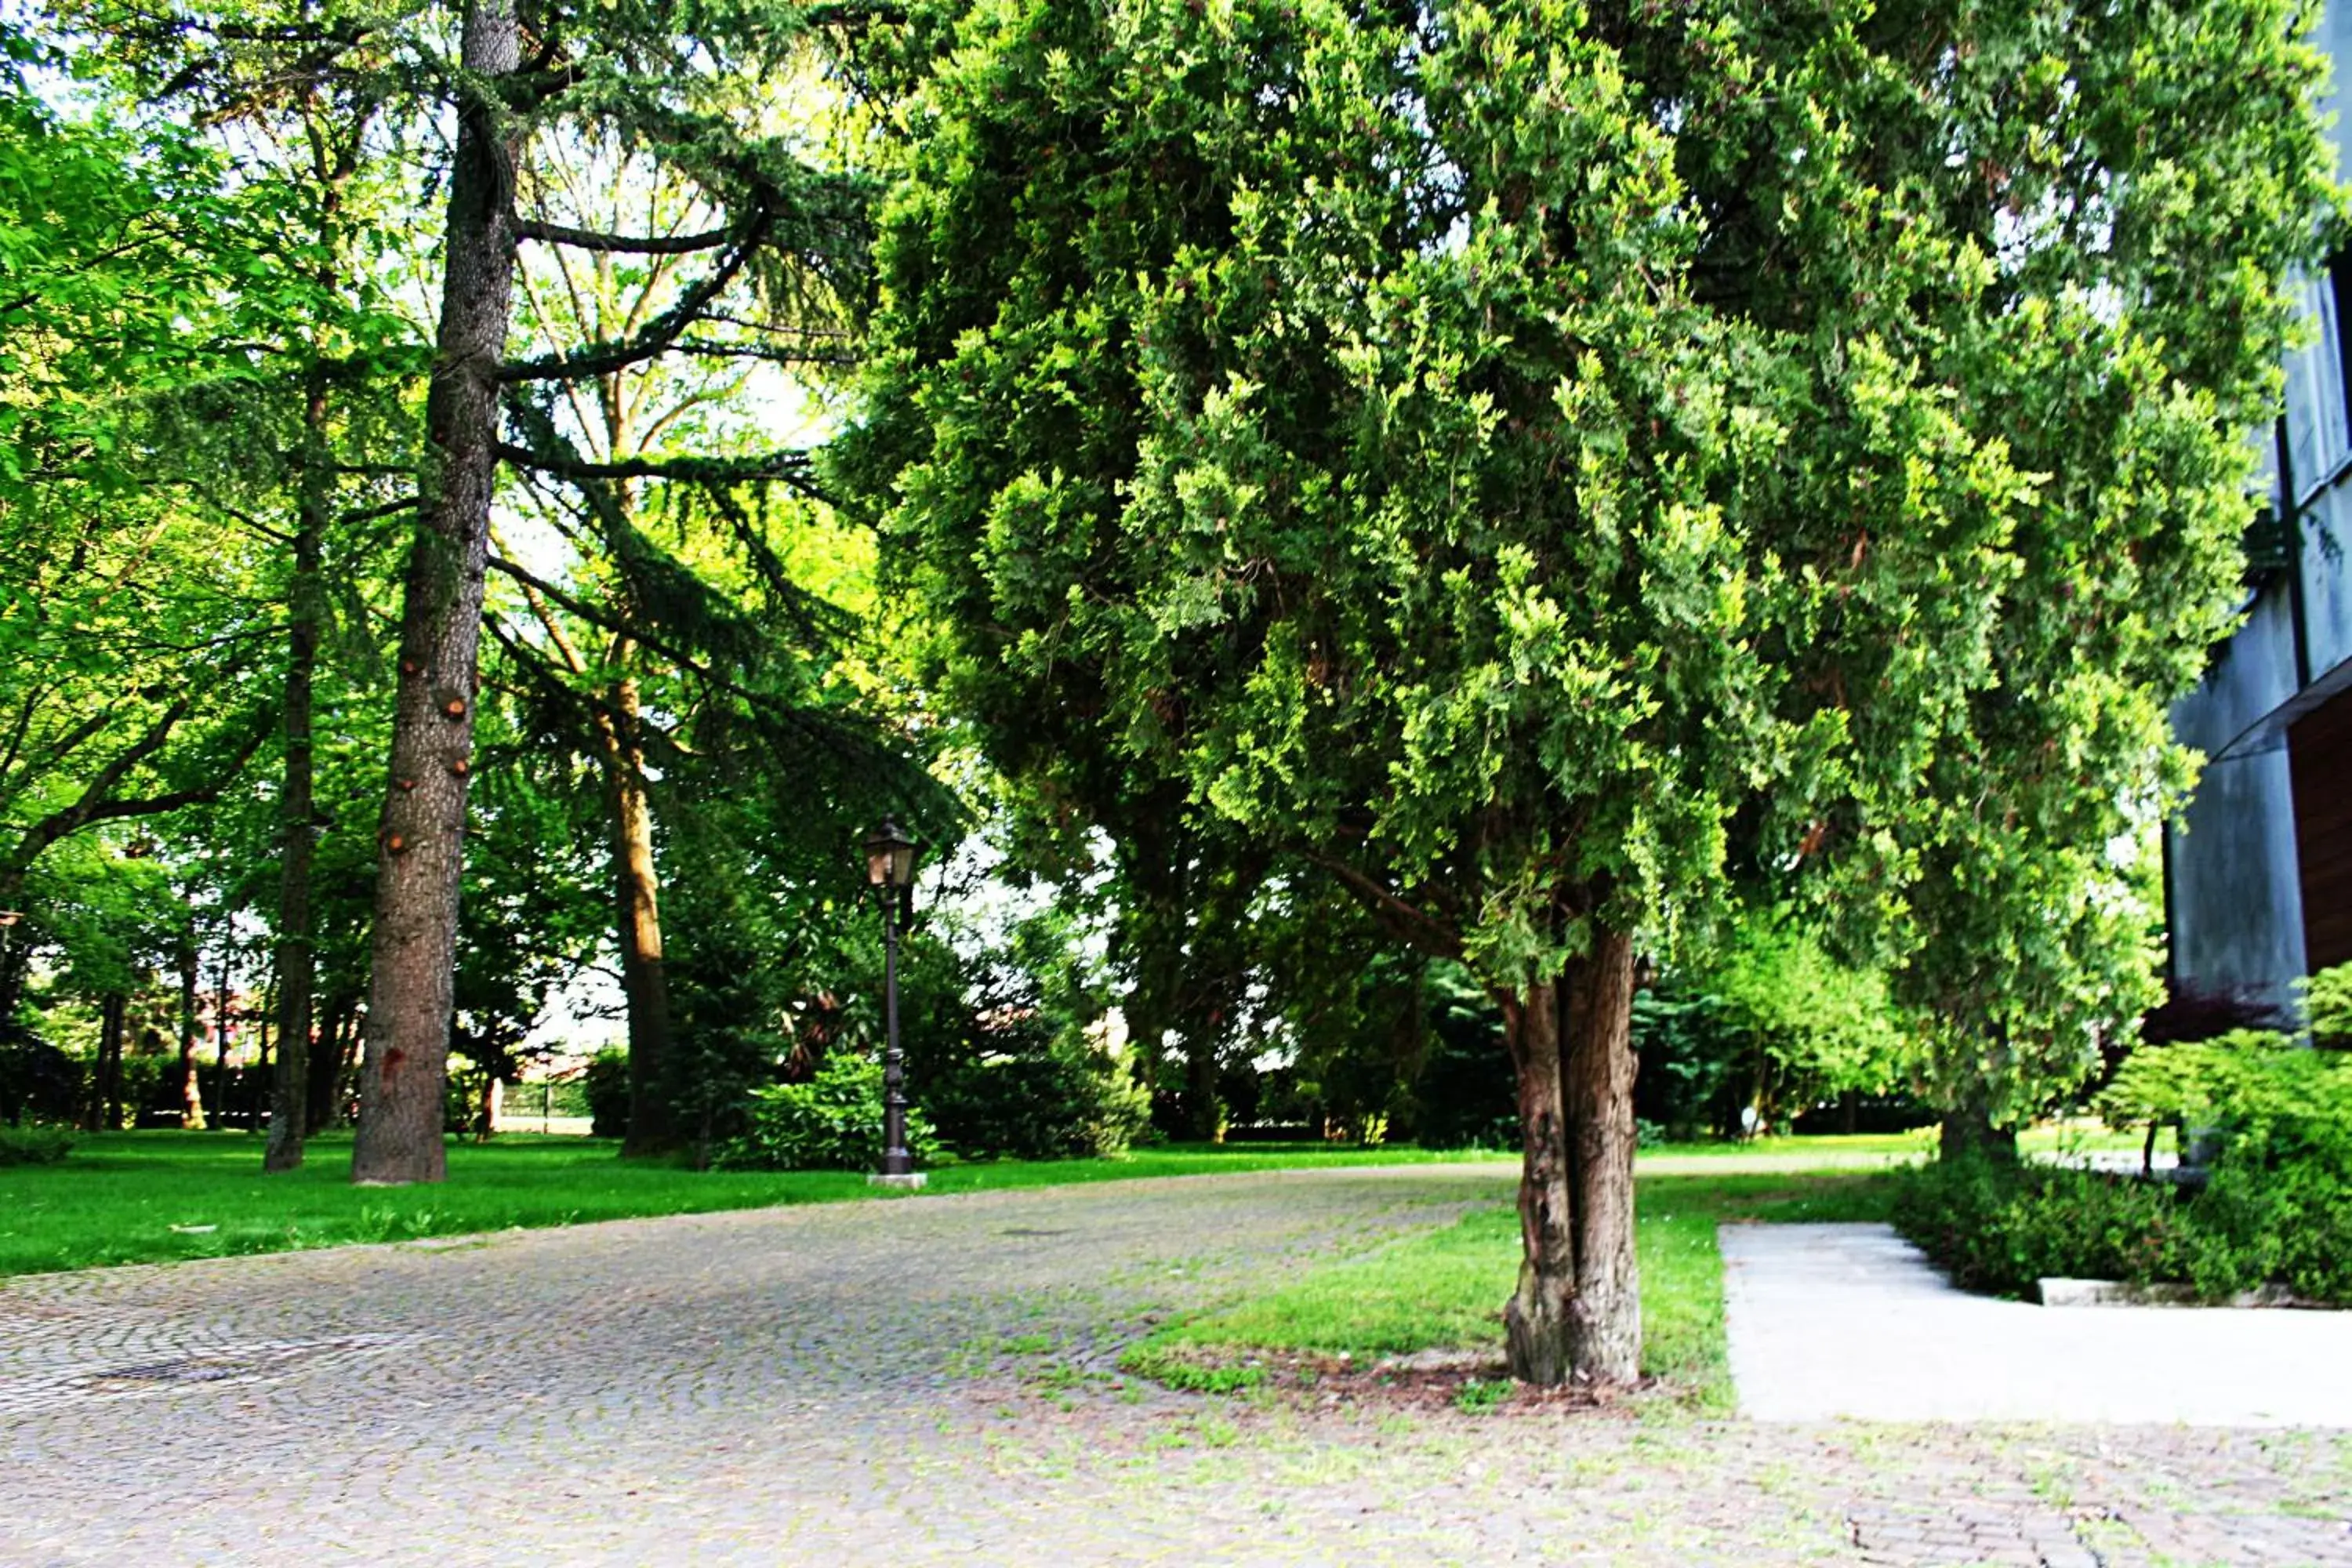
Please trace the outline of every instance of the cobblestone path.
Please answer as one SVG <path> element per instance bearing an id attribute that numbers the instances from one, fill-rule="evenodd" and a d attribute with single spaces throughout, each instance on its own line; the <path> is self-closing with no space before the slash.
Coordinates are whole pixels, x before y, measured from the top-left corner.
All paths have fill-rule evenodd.
<path id="1" fill-rule="evenodd" d="M 1622 1410 L 1465 1415 L 1444 1408 L 1192 1399 L 1104 1376 L 1121 1344 L 1161 1314 L 1208 1304 L 1506 1192 L 1496 1165 L 1193 1178 L 649 1220 L 497 1237 L 32 1278 L 0 1284 L 0 1564 L 655 1563 L 2352 1563 L 2352 1446 L 2334 1435 L 2147 1429 L 1769 1426 Z"/>

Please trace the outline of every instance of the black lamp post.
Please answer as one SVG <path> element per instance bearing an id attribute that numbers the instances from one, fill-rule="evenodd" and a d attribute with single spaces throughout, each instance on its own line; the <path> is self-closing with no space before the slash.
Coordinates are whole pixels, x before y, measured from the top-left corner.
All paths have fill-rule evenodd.
<path id="1" fill-rule="evenodd" d="M 886 1016 L 885 1092 L 886 1101 L 885 1149 L 881 1171 L 868 1178 L 874 1184 L 911 1189 L 922 1187 L 926 1177 L 915 1171 L 906 1138 L 906 1098 L 899 1032 L 897 958 L 901 922 L 910 910 L 916 846 L 891 820 L 887 819 L 865 839 L 868 880 L 883 910 L 886 948 L 885 1001 Z"/>

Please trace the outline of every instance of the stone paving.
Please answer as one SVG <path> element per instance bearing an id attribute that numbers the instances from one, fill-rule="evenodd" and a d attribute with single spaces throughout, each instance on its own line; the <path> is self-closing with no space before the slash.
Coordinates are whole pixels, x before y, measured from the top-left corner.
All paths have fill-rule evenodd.
<path id="1" fill-rule="evenodd" d="M 2352 1428 L 2352 1312 L 2137 1306 L 2050 1307 L 1962 1293 L 1889 1226 L 1875 1224 L 1730 1225 L 1722 1228 L 1729 1352 L 1742 1413 L 1760 1419 L 2032 1420 Z"/>
<path id="2" fill-rule="evenodd" d="M 634 1221 L 484 1238 L 36 1277 L 0 1287 L 0 1564 L 653 1563 L 2352 1563 L 2352 1447 L 2337 1434 L 2179 1428 L 1777 1425 L 1694 1419 L 1655 1401 L 1576 1411 L 1541 1405 L 1486 1415 L 1382 1401 L 1195 1399 L 1110 1375 L 1118 1347 L 1153 1323 L 1503 1196 L 1509 1173 L 1491 1164 L 1194 1178 Z"/>

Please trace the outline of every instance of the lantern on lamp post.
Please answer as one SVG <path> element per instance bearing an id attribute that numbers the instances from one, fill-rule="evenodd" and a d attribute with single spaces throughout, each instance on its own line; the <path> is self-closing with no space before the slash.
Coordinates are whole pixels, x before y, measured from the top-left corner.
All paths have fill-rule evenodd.
<path id="1" fill-rule="evenodd" d="M 885 984 L 886 1043 L 885 1058 L 886 1123 L 882 1169 L 868 1178 L 875 1184 L 912 1190 L 923 1186 L 925 1175 L 915 1171 L 906 1135 L 906 1098 L 898 1020 L 898 948 L 902 923 L 910 911 L 917 846 L 891 820 L 887 819 L 865 839 L 868 882 L 883 910 L 886 957 Z"/>

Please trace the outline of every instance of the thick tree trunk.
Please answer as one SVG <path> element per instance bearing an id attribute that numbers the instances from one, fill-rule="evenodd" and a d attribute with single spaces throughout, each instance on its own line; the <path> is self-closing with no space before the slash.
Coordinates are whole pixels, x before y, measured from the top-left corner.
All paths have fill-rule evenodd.
<path id="1" fill-rule="evenodd" d="M 1569 1355 L 1579 1380 L 1630 1384 L 1639 1377 L 1642 1329 L 1635 1234 L 1633 1091 L 1637 1063 L 1630 1044 L 1630 1012 L 1634 988 L 1633 944 L 1627 934 L 1597 931 L 1591 952 L 1569 970 L 1561 1047 L 1564 1107 L 1570 1131 L 1570 1189 L 1574 1205 L 1575 1291 L 1570 1307 Z"/>
<path id="2" fill-rule="evenodd" d="M 670 1024 L 658 904 L 658 878 L 637 726 L 638 693 L 635 680 L 623 679 L 611 692 L 613 716 L 598 718 L 599 745 L 604 751 L 610 803 L 611 854 L 616 904 L 616 931 L 627 1007 L 630 1112 L 624 1154 L 654 1153 L 675 1147 L 678 1140 L 669 1100 Z"/>
<path id="3" fill-rule="evenodd" d="M 465 817 L 489 515 L 498 458 L 499 381 L 510 317 L 515 254 L 512 199 L 516 143 L 501 109 L 473 95 L 461 109 L 449 191 L 442 312 L 425 416 L 432 457 L 406 579 L 390 785 L 383 815 L 360 1121 L 352 1179 L 364 1185 L 440 1180 L 446 1174 L 442 1127 Z M 468 0 L 460 56 L 477 93 L 493 93 L 520 63 L 520 30 L 512 0 Z"/>
<path id="4" fill-rule="evenodd" d="M 1523 1166 L 1518 1200 L 1523 1247 L 1518 1286 L 1505 1309 L 1508 1366 L 1515 1378 L 1549 1386 L 1565 1382 L 1573 1368 L 1570 1326 L 1575 1284 L 1574 1235 L 1559 1035 L 1559 1008 L 1553 985 L 1531 983 L 1518 995 L 1503 997 L 1507 1039 L 1516 1069 L 1523 1138 Z"/>
<path id="5" fill-rule="evenodd" d="M 180 987 L 178 1072 L 182 1107 L 181 1125 L 184 1130 L 202 1130 L 205 1124 L 196 1056 L 201 1034 L 198 1015 L 200 978 L 199 958 L 192 920 L 179 938 L 175 957 Z"/>
<path id="6" fill-rule="evenodd" d="M 311 887 L 315 822 L 312 725 L 314 678 L 323 607 L 321 550 L 331 497 L 326 363 L 315 353 L 306 377 L 303 450 L 289 606 L 289 662 L 284 698 L 284 773 L 279 803 L 281 869 L 277 952 L 278 1049 L 264 1171 L 281 1172 L 300 1166 L 309 1112 L 307 1084 L 312 1025 L 315 959 Z M 335 193 L 331 187 L 323 224 L 332 224 Z"/>
<path id="7" fill-rule="evenodd" d="M 1947 1161 L 1979 1157 L 2013 1164 L 2019 1159 L 2016 1129 L 1995 1127 L 1990 1114 L 1988 1096 L 1972 1093 L 1964 1098 L 1962 1105 L 1945 1113 L 1939 1131 L 1939 1156 Z"/>

